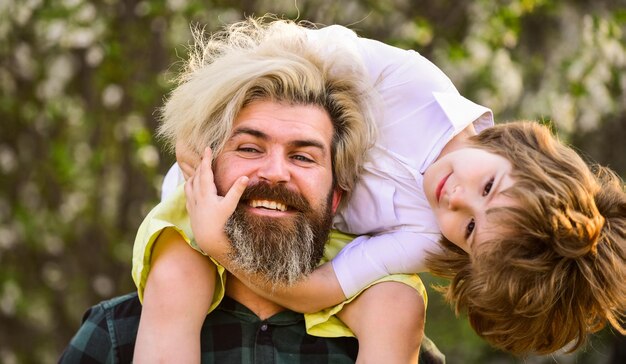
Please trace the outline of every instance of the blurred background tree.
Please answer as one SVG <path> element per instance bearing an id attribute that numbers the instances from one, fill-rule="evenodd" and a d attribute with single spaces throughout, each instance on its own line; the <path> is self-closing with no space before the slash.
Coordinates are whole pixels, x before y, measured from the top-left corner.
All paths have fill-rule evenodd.
<path id="1" fill-rule="evenodd" d="M 626 176 L 626 2 L 622 0 L 509 0 L 441 1 L 398 0 L 211 0 L 0 0 L 0 363 L 54 363 L 76 329 L 86 308 L 102 300 L 134 290 L 130 277 L 131 249 L 137 227 L 150 208 L 157 203 L 161 178 L 174 159 L 154 137 L 157 111 L 169 89 L 180 58 L 184 58 L 190 37 L 189 23 L 200 23 L 210 32 L 247 15 L 277 14 L 290 19 L 303 19 L 326 25 L 336 23 L 349 26 L 361 35 L 420 52 L 444 70 L 465 96 L 494 109 L 497 121 L 525 118 L 553 122 L 562 138 L 574 144 L 587 158 L 610 166 L 622 176 Z M 517 359 L 489 348 L 472 332 L 465 319 L 457 319 L 436 293 L 431 293 L 426 331 L 447 356 L 449 363 L 624 363 L 615 355 L 626 346 L 624 337 L 607 330 L 595 335 L 586 347 L 575 354 Z M 441 282 L 424 274 L 427 283 Z"/>

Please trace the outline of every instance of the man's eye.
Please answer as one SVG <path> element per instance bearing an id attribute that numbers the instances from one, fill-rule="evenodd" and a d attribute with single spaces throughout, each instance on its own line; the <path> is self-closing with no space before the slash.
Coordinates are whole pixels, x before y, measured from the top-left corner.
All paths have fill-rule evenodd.
<path id="1" fill-rule="evenodd" d="M 238 151 L 246 153 L 256 153 L 260 152 L 256 149 L 251 147 L 241 147 L 237 149 Z"/>
<path id="2" fill-rule="evenodd" d="M 303 155 L 293 155 L 292 158 L 298 161 L 305 162 L 310 163 L 308 162 L 313 162 L 313 160 Z"/>
<path id="3" fill-rule="evenodd" d="M 465 238 L 468 239 L 472 232 L 474 231 L 475 227 L 475 223 L 474 219 L 471 219 L 471 220 L 468 224 L 466 228 Z"/>
<path id="4" fill-rule="evenodd" d="M 493 186 L 494 181 L 493 177 L 485 186 L 483 193 L 483 196 L 487 196 L 490 192 Z"/>

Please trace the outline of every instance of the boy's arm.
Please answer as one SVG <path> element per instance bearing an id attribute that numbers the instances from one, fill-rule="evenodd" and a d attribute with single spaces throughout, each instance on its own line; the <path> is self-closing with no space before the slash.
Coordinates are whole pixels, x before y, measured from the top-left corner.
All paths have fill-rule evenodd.
<path id="1" fill-rule="evenodd" d="M 326 263 L 316 268 L 312 273 L 305 277 L 300 281 L 288 287 L 279 285 L 274 282 L 270 282 L 263 276 L 242 271 L 233 264 L 227 253 L 214 257 L 224 268 L 234 275 L 249 288 L 257 294 L 284 307 L 297 312 L 306 313 L 316 312 L 328 307 L 338 304 L 346 299 L 339 283 L 333 269 L 332 264 Z"/>
<path id="2" fill-rule="evenodd" d="M 314 312 L 335 305 L 356 294 L 366 286 L 388 275 L 402 273 L 411 274 L 425 271 L 425 262 L 427 251 L 437 251 L 440 247 L 434 238 L 429 238 L 422 234 L 410 232 L 391 232 L 375 236 L 360 236 L 345 246 L 331 261 L 320 266 L 301 281 L 289 287 L 278 287 L 260 276 L 251 275 L 239 270 L 232 263 L 229 257 L 229 245 L 215 245 L 209 248 L 209 254 L 240 280 L 256 293 L 294 311 L 307 313 Z"/>
<path id="3" fill-rule="evenodd" d="M 230 243 L 222 244 L 214 243 L 206 244 L 207 253 L 256 293 L 265 298 L 297 312 L 311 313 L 335 305 L 356 294 L 362 289 L 375 281 L 388 275 L 402 273 L 411 274 L 425 271 L 424 264 L 428 250 L 436 251 L 440 248 L 436 241 L 421 234 L 410 232 L 391 232 L 375 236 L 360 236 L 343 248 L 332 261 L 319 266 L 310 274 L 297 283 L 289 287 L 279 286 L 259 275 L 250 274 L 240 270 L 232 262 L 229 255 L 230 251 Z M 195 238 L 201 247 L 205 242 L 201 242 Z"/>
<path id="4" fill-rule="evenodd" d="M 347 297 L 351 297 L 364 287 L 379 279 L 392 274 L 413 274 L 427 271 L 425 264 L 428 251 L 436 252 L 441 249 L 437 241 L 440 235 L 420 233 L 409 231 L 394 231 L 372 236 L 359 236 L 340 250 L 332 261 L 333 269 L 339 280 L 344 293 Z"/>

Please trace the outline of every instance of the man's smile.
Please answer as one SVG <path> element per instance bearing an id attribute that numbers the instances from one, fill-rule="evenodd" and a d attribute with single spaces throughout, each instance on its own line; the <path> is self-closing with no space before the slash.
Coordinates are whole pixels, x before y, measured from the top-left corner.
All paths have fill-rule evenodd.
<path id="1" fill-rule="evenodd" d="M 277 210 L 283 212 L 287 211 L 287 206 L 284 204 L 280 202 L 267 200 L 258 200 L 254 199 L 256 200 L 250 200 L 248 201 L 248 205 L 254 208 L 258 208 L 260 207 L 266 209 L 273 210 Z"/>
<path id="2" fill-rule="evenodd" d="M 301 213 L 305 213 L 310 210 L 310 205 L 300 193 L 289 190 L 286 186 L 280 185 L 270 185 L 264 182 L 260 182 L 247 187 L 240 199 L 240 206 L 244 208 L 250 214 L 259 216 L 276 217 L 286 217 Z"/>

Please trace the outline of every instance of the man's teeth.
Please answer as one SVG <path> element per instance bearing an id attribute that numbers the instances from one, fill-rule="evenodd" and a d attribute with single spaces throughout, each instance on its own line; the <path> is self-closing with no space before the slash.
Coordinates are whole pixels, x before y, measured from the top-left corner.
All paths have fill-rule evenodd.
<path id="1" fill-rule="evenodd" d="M 279 202 L 274 201 L 262 200 L 251 200 L 249 203 L 250 206 L 255 208 L 258 207 L 262 207 L 268 209 L 283 211 L 283 212 L 287 210 L 287 206 Z"/>

